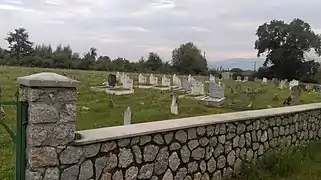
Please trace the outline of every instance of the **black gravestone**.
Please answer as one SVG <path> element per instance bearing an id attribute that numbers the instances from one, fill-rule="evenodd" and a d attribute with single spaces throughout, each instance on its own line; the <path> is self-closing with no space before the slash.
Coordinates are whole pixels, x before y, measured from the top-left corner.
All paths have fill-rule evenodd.
<path id="1" fill-rule="evenodd" d="M 115 87 L 117 83 L 116 75 L 112 74 L 109 74 L 108 77 L 108 86 Z"/>

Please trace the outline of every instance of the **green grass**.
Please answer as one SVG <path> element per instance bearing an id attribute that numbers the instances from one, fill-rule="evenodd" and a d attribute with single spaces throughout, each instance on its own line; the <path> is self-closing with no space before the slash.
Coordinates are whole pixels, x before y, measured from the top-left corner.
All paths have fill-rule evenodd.
<path id="1" fill-rule="evenodd" d="M 123 124 L 123 113 L 129 105 L 133 113 L 133 123 L 138 123 L 162 120 L 185 117 L 223 113 L 249 109 L 243 105 L 251 102 L 245 97 L 239 97 L 234 98 L 234 105 L 221 108 L 210 108 L 202 105 L 194 99 L 186 98 L 179 99 L 179 115 L 175 116 L 170 113 L 171 95 L 170 91 L 162 91 L 154 89 L 141 89 L 135 88 L 135 95 L 113 96 L 102 93 L 95 93 L 90 91 L 90 87 L 101 86 L 106 80 L 108 72 L 69 70 L 41 69 L 40 68 L 18 68 L 0 67 L 0 85 L 3 91 L 3 99 L 14 99 L 14 94 L 18 86 L 15 78 L 40 72 L 55 72 L 59 74 L 68 76 L 81 82 L 78 92 L 77 109 L 77 119 L 76 124 L 78 130 L 88 129 L 119 125 Z M 1 126 L 0 128 L 0 179 L 13 179 L 14 146 L 9 136 Z M 289 94 L 289 89 L 279 90 L 273 83 L 267 85 L 266 90 L 258 95 L 254 102 L 254 109 L 260 109 L 267 108 L 269 105 L 273 107 L 281 107 L 283 101 Z M 312 92 L 309 96 L 307 92 L 303 92 L 301 96 L 301 104 L 306 103 L 321 102 L 321 95 Z M 4 107 L 7 118 L 6 122 L 11 128 L 15 129 L 15 109 L 12 107 Z M 233 97 L 230 92 L 228 85 L 235 87 L 235 82 L 225 82 L 226 88 L 227 103 L 231 105 Z M 242 89 L 248 88 L 259 88 L 262 86 L 259 83 L 251 82 L 242 83 Z M 133 77 L 137 86 L 138 74 L 132 73 L 128 75 Z M 279 94 L 279 100 L 273 101 L 273 93 Z M 109 105 L 111 96 L 116 105 L 113 106 Z M 205 84 L 205 90 L 208 91 L 208 84 Z M 197 78 L 208 79 L 208 77 L 195 77 Z M 157 75 L 159 78 L 163 75 Z"/>
<path id="2" fill-rule="evenodd" d="M 261 160 L 255 165 L 248 165 L 244 170 L 242 175 L 236 179 L 245 180 L 317 180 L 321 179 L 321 152 L 320 154 L 321 144 L 319 143 L 312 143 L 305 146 L 300 146 L 293 149 L 287 149 L 283 148 L 275 149 L 265 154 Z"/>

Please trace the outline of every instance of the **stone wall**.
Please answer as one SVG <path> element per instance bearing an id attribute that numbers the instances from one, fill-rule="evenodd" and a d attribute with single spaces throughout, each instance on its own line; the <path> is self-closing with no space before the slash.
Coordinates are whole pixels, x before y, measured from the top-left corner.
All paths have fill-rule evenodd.
<path id="1" fill-rule="evenodd" d="M 169 180 L 200 179 L 204 180 L 211 179 L 220 179 L 224 177 L 230 177 L 239 173 L 244 162 L 254 162 L 268 150 L 277 146 L 278 144 L 283 143 L 287 146 L 295 145 L 313 140 L 319 140 L 321 135 L 320 124 L 320 118 L 321 110 L 313 110 L 296 113 L 291 113 L 279 116 L 266 117 L 253 119 L 202 126 L 166 132 L 145 135 L 113 140 L 105 142 L 83 145 L 84 142 L 78 143 L 82 145 L 70 146 L 65 149 L 58 155 L 61 163 L 60 171 L 62 172 L 61 179 L 78 179 L 97 179 L 106 180 L 106 176 L 110 175 L 114 180 L 155 179 Z"/>
<path id="2" fill-rule="evenodd" d="M 57 78 L 53 78 L 56 84 L 45 83 L 46 87 L 33 86 L 29 83 L 21 80 L 23 87 L 25 98 L 29 103 L 28 143 L 27 152 L 28 161 L 26 175 L 26 180 L 85 180 L 89 179 L 106 180 L 127 180 L 144 179 L 161 180 L 221 179 L 239 174 L 245 162 L 255 162 L 268 150 L 282 144 L 289 146 L 296 145 L 314 140 L 319 140 L 321 136 L 320 122 L 321 103 L 279 108 L 212 115 L 138 124 L 81 131 L 76 137 L 81 139 L 74 140 L 75 134 L 75 87 L 69 84 L 58 87 Z"/>

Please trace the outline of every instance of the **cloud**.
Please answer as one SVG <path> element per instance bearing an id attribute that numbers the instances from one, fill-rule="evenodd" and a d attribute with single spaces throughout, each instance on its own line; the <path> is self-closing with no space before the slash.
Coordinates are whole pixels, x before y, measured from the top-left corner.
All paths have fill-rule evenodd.
<path id="1" fill-rule="evenodd" d="M 171 51 L 183 43 L 193 41 L 201 50 L 206 52 L 209 61 L 215 61 L 230 58 L 245 57 L 243 58 L 257 57 L 253 46 L 256 39 L 255 32 L 258 26 L 273 19 L 281 19 L 288 21 L 298 17 L 309 23 L 316 32 L 321 33 L 320 10 L 321 0 L 284 0 L 280 1 L 271 0 L 263 5 L 255 0 L 245 0 L 241 1 L 233 0 L 217 1 L 209 0 L 91 0 L 3 0 L 0 3 L 0 36 L 4 37 L 12 29 L 23 26 L 29 31 L 31 40 L 37 43 L 51 44 L 55 46 L 59 44 L 70 44 L 74 51 L 82 53 L 87 51 L 92 47 L 96 47 L 100 54 L 108 55 L 113 58 L 122 57 L 132 60 L 137 60 L 142 56 L 147 56 L 148 52 L 155 51 L 166 60 L 171 60 Z M 8 47 L 4 38 L 0 38 L 0 47 Z"/>

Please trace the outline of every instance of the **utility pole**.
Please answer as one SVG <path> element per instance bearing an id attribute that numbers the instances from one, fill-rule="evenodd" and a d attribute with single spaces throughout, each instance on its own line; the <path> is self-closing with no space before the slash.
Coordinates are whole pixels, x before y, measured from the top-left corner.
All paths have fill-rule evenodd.
<path id="1" fill-rule="evenodd" d="M 256 62 L 254 62 L 254 72 L 256 72 Z"/>

